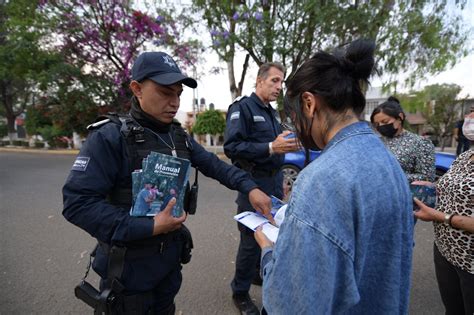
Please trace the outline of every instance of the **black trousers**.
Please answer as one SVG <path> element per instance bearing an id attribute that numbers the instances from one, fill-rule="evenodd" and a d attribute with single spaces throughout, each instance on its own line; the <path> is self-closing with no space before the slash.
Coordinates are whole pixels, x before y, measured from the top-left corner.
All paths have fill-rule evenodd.
<path id="1" fill-rule="evenodd" d="M 435 269 L 438 285 L 442 300 L 446 310 L 445 315 L 470 315 L 474 314 L 474 274 L 469 273 L 453 265 L 444 258 L 439 251 L 436 245 L 434 245 L 434 259 Z"/>
<path id="2" fill-rule="evenodd" d="M 456 151 L 456 156 L 458 156 L 462 153 L 470 149 L 470 141 L 467 139 L 463 139 L 458 141 Z"/>
<path id="3" fill-rule="evenodd" d="M 236 260 L 236 269 L 234 278 L 231 284 L 233 293 L 241 294 L 248 293 L 252 282 L 257 272 L 257 264 L 260 258 L 261 250 L 254 237 L 254 233 L 249 229 L 239 231 L 241 237 Z"/>

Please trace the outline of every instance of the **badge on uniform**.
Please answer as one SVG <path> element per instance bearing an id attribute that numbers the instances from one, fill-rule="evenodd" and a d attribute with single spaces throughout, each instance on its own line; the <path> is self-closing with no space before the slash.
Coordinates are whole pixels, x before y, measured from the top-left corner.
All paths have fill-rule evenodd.
<path id="1" fill-rule="evenodd" d="M 265 118 L 262 116 L 253 116 L 253 121 L 256 122 L 265 122 Z"/>
<path id="2" fill-rule="evenodd" d="M 90 157 L 82 157 L 78 156 L 74 162 L 73 167 L 72 165 L 72 170 L 79 171 L 86 171 L 86 169 L 90 160 Z"/>
<path id="3" fill-rule="evenodd" d="M 233 112 L 230 117 L 230 120 L 235 120 L 239 119 L 240 113 L 240 111 L 235 111 L 237 112 Z"/>

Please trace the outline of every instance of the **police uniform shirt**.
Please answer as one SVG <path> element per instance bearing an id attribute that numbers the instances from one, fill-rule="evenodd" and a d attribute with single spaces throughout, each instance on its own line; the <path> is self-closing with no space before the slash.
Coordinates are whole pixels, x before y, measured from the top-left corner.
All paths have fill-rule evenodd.
<path id="1" fill-rule="evenodd" d="M 107 121 L 91 131 L 78 156 L 75 161 L 68 178 L 63 188 L 64 209 L 63 214 L 70 222 L 80 227 L 99 240 L 109 244 L 116 241 L 125 243 L 130 241 L 139 240 L 152 236 L 154 223 L 151 217 L 131 217 L 128 209 L 118 207 L 107 201 L 107 197 L 117 185 L 131 187 L 131 173 L 127 151 L 127 144 L 120 131 L 120 125 Z M 236 189 L 245 194 L 257 186 L 247 173 L 222 161 L 215 155 L 207 151 L 190 137 L 188 137 L 191 149 L 190 160 L 193 167 L 198 167 L 200 172 L 204 175 L 215 179 L 230 189 Z M 153 122 L 151 117 L 143 112 L 140 107 L 134 108 L 132 104 L 132 116 L 139 122 L 146 123 L 150 127 L 158 124 Z"/>
<path id="2" fill-rule="evenodd" d="M 224 151 L 227 156 L 233 160 L 243 159 L 251 162 L 255 164 L 254 169 L 258 170 L 271 172 L 278 169 L 282 166 L 284 159 L 284 155 L 280 154 L 276 154 L 270 155 L 269 148 L 269 143 L 274 141 L 277 136 L 282 132 L 279 115 L 276 110 L 272 108 L 270 104 L 265 105 L 255 93 L 252 93 L 250 97 L 244 97 L 234 102 L 230 107 L 227 116 L 227 125 L 225 135 Z"/>

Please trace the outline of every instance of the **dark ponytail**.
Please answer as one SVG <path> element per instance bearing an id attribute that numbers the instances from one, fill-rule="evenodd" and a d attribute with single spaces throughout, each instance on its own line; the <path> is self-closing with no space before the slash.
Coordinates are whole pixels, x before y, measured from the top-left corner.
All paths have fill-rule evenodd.
<path id="1" fill-rule="evenodd" d="M 303 92 L 307 91 L 318 95 L 323 101 L 325 105 L 335 112 L 344 112 L 351 109 L 358 115 L 362 113 L 365 107 L 365 97 L 362 91 L 362 87 L 368 86 L 368 79 L 373 70 L 374 64 L 374 60 L 375 42 L 367 40 L 356 40 L 345 48 L 339 49 L 332 54 L 321 51 L 314 54 L 314 56 L 304 63 L 300 68 L 288 81 L 287 99 L 299 98 Z M 293 112 L 293 116 L 299 116 L 300 109 L 295 107 L 296 102 L 286 102 L 289 106 L 285 106 L 286 112 Z"/>

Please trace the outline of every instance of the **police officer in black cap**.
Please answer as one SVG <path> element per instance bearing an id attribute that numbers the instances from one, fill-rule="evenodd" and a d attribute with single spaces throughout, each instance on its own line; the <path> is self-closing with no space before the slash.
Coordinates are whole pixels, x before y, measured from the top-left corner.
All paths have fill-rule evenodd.
<path id="1" fill-rule="evenodd" d="M 132 201 L 131 176 L 132 171 L 141 167 L 141 160 L 153 151 L 188 159 L 205 175 L 214 178 L 230 189 L 236 189 L 248 197 L 255 208 L 268 215 L 271 207 L 270 198 L 262 192 L 247 173 L 222 161 L 193 140 L 174 119 L 180 105 L 180 96 L 183 90 L 182 84 L 192 88 L 198 86 L 195 80 L 182 74 L 174 60 L 164 52 L 145 52 L 138 57 L 133 66 L 130 87 L 133 93 L 132 106 L 129 114 L 122 117 L 111 116 L 90 126 L 91 131 L 75 162 L 63 188 L 64 215 L 67 220 L 88 232 L 99 241 L 92 267 L 101 277 L 101 296 L 111 292 L 114 299 L 105 299 L 110 305 L 100 309 L 106 313 L 123 314 L 175 314 L 174 298 L 182 284 L 181 263 L 185 263 L 182 253 L 185 247 L 189 248 L 189 236 L 183 224 L 187 214 L 177 218 L 171 215 L 171 210 L 177 200 L 171 199 L 166 208 L 154 217 L 133 217 L 129 215 Z"/>
<path id="2" fill-rule="evenodd" d="M 281 122 L 278 113 L 269 103 L 277 99 L 281 92 L 285 69 L 280 63 L 265 63 L 260 66 L 257 76 L 255 93 L 252 93 L 250 97 L 241 97 L 235 100 L 228 109 L 224 148 L 225 153 L 235 165 L 249 172 L 265 193 L 279 198 L 283 198 L 283 177 L 280 169 L 284 160 L 284 153 L 298 150 L 298 145 L 294 136 L 290 138 L 290 131 L 282 131 Z M 258 284 L 259 270 L 260 247 L 255 240 L 253 231 L 239 223 L 241 238 L 236 260 L 236 269 L 234 278 L 231 283 L 234 303 L 242 314 L 259 314 L 258 310 L 252 301 L 248 293 L 251 283 Z M 260 210 L 253 206 L 245 194 L 239 193 L 236 201 L 239 212 Z"/>

